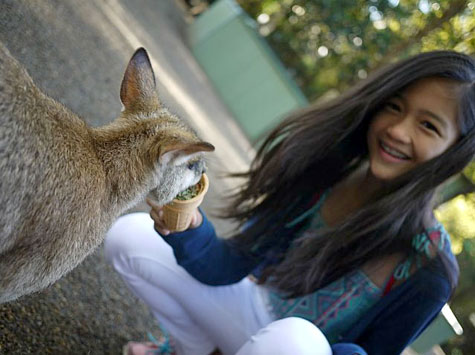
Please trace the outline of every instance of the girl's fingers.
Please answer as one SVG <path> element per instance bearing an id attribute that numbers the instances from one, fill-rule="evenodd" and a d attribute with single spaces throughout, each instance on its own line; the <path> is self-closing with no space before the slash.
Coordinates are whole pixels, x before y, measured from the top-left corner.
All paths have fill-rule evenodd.
<path id="1" fill-rule="evenodd" d="M 154 202 L 154 201 L 147 197 L 146 200 L 146 202 L 150 207 L 155 208 L 161 208 L 161 206 L 160 206 Z"/>
<path id="2" fill-rule="evenodd" d="M 164 236 L 170 234 L 170 230 L 168 229 L 167 228 L 161 220 L 156 221 L 157 220 L 153 220 L 155 221 L 154 225 L 154 228 L 159 234 Z"/>
<path id="3" fill-rule="evenodd" d="M 161 235 L 166 235 L 170 234 L 170 230 L 168 229 L 164 223 L 163 218 L 163 211 L 162 206 L 157 205 L 147 198 L 146 200 L 147 204 L 148 204 L 152 207 L 150 213 L 151 218 L 154 220 L 154 227 L 155 231 Z"/>
<path id="4" fill-rule="evenodd" d="M 155 223 L 154 226 L 155 231 L 159 234 L 163 236 L 170 234 L 170 230 L 166 229 L 167 228 L 157 223 Z"/>
<path id="5" fill-rule="evenodd" d="M 196 214 L 193 214 L 191 218 L 189 228 L 193 228 L 195 226 L 196 222 Z"/>
<path id="6" fill-rule="evenodd" d="M 201 214 L 198 209 L 196 209 L 192 217 L 189 228 L 196 228 L 200 226 L 202 222 L 203 218 Z"/>
<path id="7" fill-rule="evenodd" d="M 151 208 L 150 215 L 154 222 L 154 229 L 161 235 L 167 235 L 171 233 L 171 232 L 166 226 L 163 220 L 163 206 L 158 206 L 155 202 L 148 198 L 147 197 L 146 202 Z M 196 209 L 193 214 L 191 220 L 190 224 L 188 228 L 195 228 L 200 226 L 203 220 L 202 216 L 198 209 Z"/>
<path id="8" fill-rule="evenodd" d="M 162 220 L 163 213 L 162 211 L 158 211 L 152 208 L 150 211 L 150 215 L 153 220 L 157 222 L 161 220 Z"/>

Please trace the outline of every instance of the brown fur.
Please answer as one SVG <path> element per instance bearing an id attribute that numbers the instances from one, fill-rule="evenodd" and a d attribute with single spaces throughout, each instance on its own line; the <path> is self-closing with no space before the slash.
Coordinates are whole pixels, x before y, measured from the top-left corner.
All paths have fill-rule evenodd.
<path id="1" fill-rule="evenodd" d="M 137 49 L 126 70 L 120 92 L 124 109 L 119 117 L 109 125 L 97 128 L 88 127 L 83 120 L 59 103 L 43 94 L 35 85 L 28 74 L 0 42 L 0 303 L 12 300 L 48 286 L 77 265 L 101 243 L 107 230 L 117 217 L 142 199 L 150 192 L 159 204 L 167 203 L 180 191 L 199 180 L 204 167 L 202 152 L 215 150 L 212 145 L 201 141 L 191 129 L 162 106 L 157 96 L 154 75 L 145 49 Z"/>

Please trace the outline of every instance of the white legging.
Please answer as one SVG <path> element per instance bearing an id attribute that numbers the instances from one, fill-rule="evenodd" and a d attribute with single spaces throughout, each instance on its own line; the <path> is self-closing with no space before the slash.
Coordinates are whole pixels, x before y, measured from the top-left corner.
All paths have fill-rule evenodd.
<path id="1" fill-rule="evenodd" d="M 156 232 L 153 227 L 153 221 L 147 213 L 133 213 L 119 218 L 108 232 L 105 243 L 105 256 L 122 277 L 133 293 L 147 304 L 157 319 L 172 336 L 178 354 L 203 355 L 209 354 L 217 347 L 225 354 L 251 355 L 256 354 L 331 354 L 330 346 L 321 331 L 310 322 L 300 318 L 292 317 L 275 321 L 267 310 L 262 295 L 262 288 L 246 278 L 235 284 L 223 286 L 211 286 L 200 283 L 178 265 L 171 248 Z"/>

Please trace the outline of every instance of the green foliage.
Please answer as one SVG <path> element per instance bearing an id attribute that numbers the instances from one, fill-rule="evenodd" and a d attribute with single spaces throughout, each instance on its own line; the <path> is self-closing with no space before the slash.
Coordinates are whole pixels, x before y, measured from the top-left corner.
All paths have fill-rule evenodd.
<path id="1" fill-rule="evenodd" d="M 475 163 L 471 163 L 464 171 L 464 175 L 468 178 L 475 184 Z"/>
<path id="2" fill-rule="evenodd" d="M 201 184 L 200 182 L 196 184 L 189 187 L 183 191 L 178 194 L 175 198 L 177 200 L 183 201 L 185 200 L 189 200 L 197 196 L 198 196 L 202 189 Z"/>
<path id="3" fill-rule="evenodd" d="M 267 39 L 309 99 L 315 100 L 331 89 L 340 92 L 359 79 L 365 78 L 371 70 L 385 63 L 422 51 L 451 48 L 469 54 L 475 52 L 475 17 L 473 13 L 475 6 L 475 0 L 442 0 L 438 1 L 420 0 L 344 0 L 340 1 L 322 0 L 237 0 L 249 15 L 260 22 L 260 31 Z"/>
<path id="4" fill-rule="evenodd" d="M 448 231 L 451 237 L 453 250 L 457 255 L 457 259 L 461 272 L 458 286 L 455 295 L 451 301 L 451 307 L 464 330 L 464 334 L 452 339 L 442 347 L 446 354 L 471 354 L 473 349 L 475 349 L 475 299 L 473 296 L 475 293 L 475 193 L 458 196 L 447 203 L 439 207 L 435 212 L 437 217 Z M 473 164 L 465 170 L 464 174 L 473 181 L 475 174 L 475 165 Z"/>
<path id="5" fill-rule="evenodd" d="M 459 283 L 454 296 L 451 302 L 451 307 L 465 332 L 460 336 L 455 337 L 441 347 L 446 354 L 472 354 L 475 347 L 475 282 L 475 238 L 464 240 L 463 251 L 456 257 L 461 271 L 460 276 Z"/>
<path id="6" fill-rule="evenodd" d="M 465 240 L 475 238 L 475 194 L 459 195 L 447 203 L 439 207 L 435 212 L 436 217 L 444 226 L 450 234 L 452 241 L 452 248 L 455 254 L 461 253 L 463 249 Z"/>

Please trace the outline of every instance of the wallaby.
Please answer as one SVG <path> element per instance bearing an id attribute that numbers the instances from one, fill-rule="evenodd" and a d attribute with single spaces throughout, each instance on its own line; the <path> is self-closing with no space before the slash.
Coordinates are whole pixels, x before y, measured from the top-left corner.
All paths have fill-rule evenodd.
<path id="1" fill-rule="evenodd" d="M 103 127 L 93 128 L 65 107 L 40 91 L 26 71 L 0 42 L 0 304 L 47 287 L 76 266 L 103 241 L 104 235 L 116 218 L 150 194 L 157 204 L 166 204 L 179 192 L 198 182 L 205 167 L 203 152 L 214 151 L 213 145 L 200 140 L 191 128 L 167 110 L 160 102 L 156 90 L 155 78 L 147 52 L 141 47 L 132 57 L 126 69 L 119 93 L 124 109 L 115 121 Z"/>

